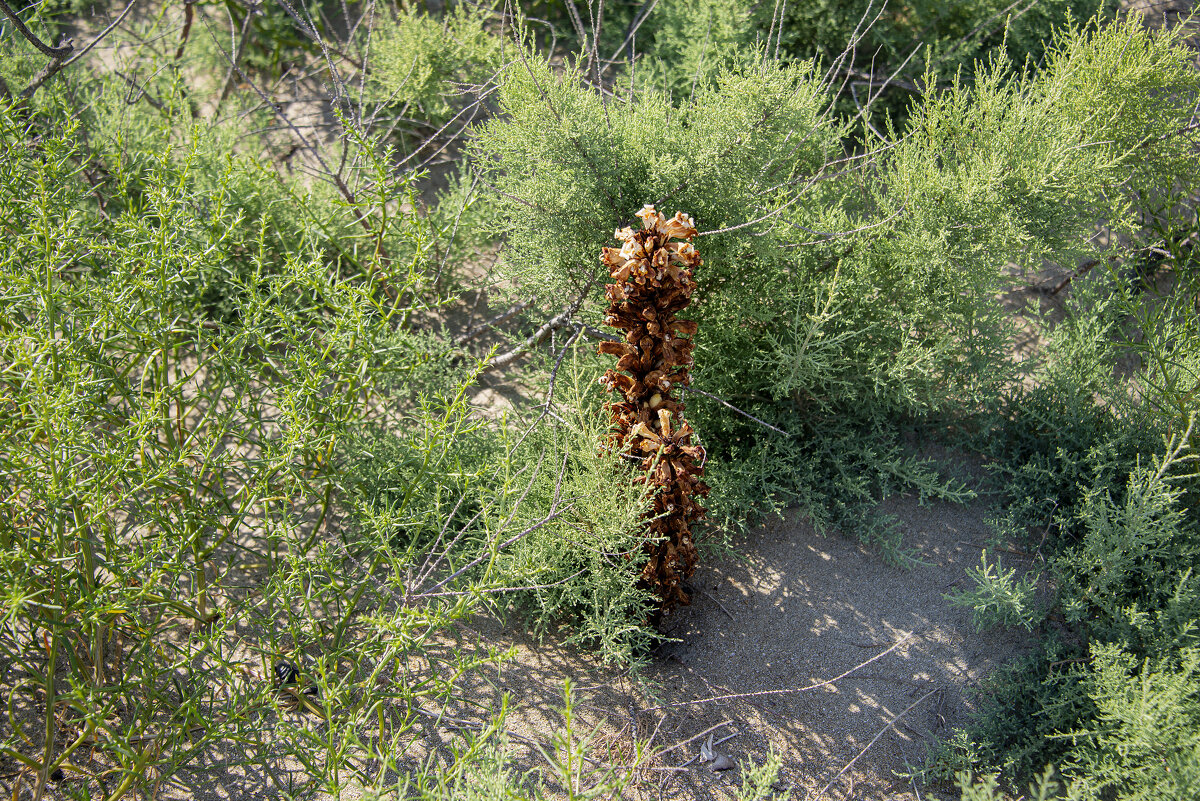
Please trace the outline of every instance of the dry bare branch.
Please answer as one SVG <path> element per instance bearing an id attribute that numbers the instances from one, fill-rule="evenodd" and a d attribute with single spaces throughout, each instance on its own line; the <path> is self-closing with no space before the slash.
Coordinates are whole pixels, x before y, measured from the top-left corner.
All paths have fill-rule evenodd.
<path id="1" fill-rule="evenodd" d="M 935 688 L 924 695 L 904 710 L 893 717 L 872 739 L 858 754 L 839 770 L 837 774 L 818 792 L 808 801 L 818 801 L 842 775 L 846 773 L 882 736 L 907 714 L 930 697 L 938 692 L 940 688 Z"/>
<path id="2" fill-rule="evenodd" d="M 688 701 L 684 701 L 651 707 L 643 711 L 653 711 L 664 709 L 723 701 L 805 692 L 831 685 L 870 664 L 882 658 L 898 648 L 913 636 L 913 631 L 906 634 L 886 650 L 830 679 L 797 688 L 788 688 L 745 693 L 739 693 L 714 696 Z"/>

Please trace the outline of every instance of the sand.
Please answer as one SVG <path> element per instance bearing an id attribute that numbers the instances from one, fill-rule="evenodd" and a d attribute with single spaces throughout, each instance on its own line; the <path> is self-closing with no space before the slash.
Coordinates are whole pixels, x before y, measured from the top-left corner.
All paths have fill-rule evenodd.
<path id="1" fill-rule="evenodd" d="M 1032 638 L 1021 630 L 976 633 L 967 611 L 951 607 L 944 594 L 970 584 L 966 570 L 977 565 L 988 538 L 986 503 L 919 505 L 913 496 L 886 500 L 880 510 L 896 516 L 919 563 L 897 568 L 850 537 L 818 535 L 796 512 L 770 521 L 739 542 L 728 557 L 701 562 L 693 579 L 693 603 L 665 620 L 666 640 L 637 678 L 549 637 L 536 641 L 516 622 L 481 616 L 459 625 L 439 646 L 445 650 L 514 649 L 508 660 L 464 677 L 458 688 L 471 705 L 452 704 L 440 724 L 423 724 L 410 755 L 415 760 L 446 749 L 466 731 L 487 720 L 507 693 L 510 707 L 507 725 L 514 773 L 547 767 L 537 748 L 554 751 L 553 737 L 562 731 L 563 682 L 572 682 L 576 732 L 586 737 L 587 771 L 632 764 L 635 738 L 655 752 L 625 791 L 633 799 L 732 799 L 742 779 L 739 761 L 761 763 L 772 750 L 782 763 L 776 788 L 804 800 L 926 799 L 946 788 L 925 788 L 904 775 L 922 764 L 935 740 L 966 720 L 979 681 L 998 665 L 1032 647 Z M 309 778 L 303 766 L 281 754 L 249 756 L 231 742 L 209 746 L 136 797 L 162 799 L 286 799 Z M 278 721 L 260 720 L 260 724 L 321 728 L 316 720 L 297 711 Z M 719 773 L 699 757 L 711 729 L 713 758 L 734 766 Z M 1030 560 L 1004 553 L 1005 566 L 1028 569 Z M 358 799 L 362 788 L 348 781 L 338 798 Z M 802 689 L 849 672 L 847 676 L 814 689 Z M 12 792 L 11 777 L 0 780 L 5 796 Z M 949 468 L 969 479 L 960 462 Z M 30 798 L 28 783 L 19 797 Z"/>
<path id="2" fill-rule="evenodd" d="M 559 727 L 563 680 L 570 678 L 575 688 L 576 714 L 583 727 L 596 727 L 596 751 L 601 762 L 614 763 L 613 753 L 628 753 L 632 728 L 661 748 L 685 741 L 713 727 L 716 754 L 760 763 L 771 749 L 783 760 L 778 789 L 792 788 L 794 798 L 811 799 L 853 759 L 858 758 L 824 794 L 829 799 L 921 799 L 925 790 L 901 774 L 920 766 L 936 737 L 963 722 L 972 704 L 971 692 L 994 667 L 1031 647 L 1030 638 L 1021 630 L 977 634 L 966 611 L 951 607 L 944 594 L 968 583 L 966 570 L 977 565 L 988 535 L 981 503 L 965 508 L 938 502 L 924 508 L 908 497 L 888 500 L 883 509 L 901 518 L 907 545 L 915 548 L 922 563 L 905 569 L 888 565 L 878 554 L 843 536 L 819 537 L 803 519 L 779 519 L 758 529 L 737 547 L 741 556 L 700 565 L 694 578 L 695 602 L 668 619 L 664 632 L 677 641 L 662 645 L 640 683 L 594 664 L 589 658 L 548 641 L 539 643 L 485 619 L 475 623 L 491 645 L 516 647 L 516 656 L 474 689 L 480 698 L 504 689 L 516 702 L 509 719 L 519 754 L 524 737 L 541 743 Z M 696 758 L 682 770 L 673 769 L 698 756 L 706 737 L 663 755 L 629 792 L 631 798 L 729 799 L 740 770 L 715 772 Z M 831 685 L 808 691 L 789 691 L 829 680 L 899 643 L 898 648 Z M 536 767 L 539 758 L 532 754 L 516 762 L 522 767 Z M 748 693 L 770 694 L 725 700 L 702 699 Z M 886 724 L 912 706 L 893 728 Z M 1008 554 L 1015 568 L 1029 565 Z"/>

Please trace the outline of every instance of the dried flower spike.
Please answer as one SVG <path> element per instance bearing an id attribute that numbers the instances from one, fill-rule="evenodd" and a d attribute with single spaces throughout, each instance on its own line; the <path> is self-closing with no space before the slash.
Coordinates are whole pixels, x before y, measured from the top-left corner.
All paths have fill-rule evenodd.
<path id="1" fill-rule="evenodd" d="M 604 322 L 625 332 L 622 342 L 602 342 L 599 352 L 619 357 L 615 369 L 608 369 L 599 383 L 622 397 L 609 405 L 613 423 L 608 444 L 638 457 L 643 474 L 635 481 L 652 486 L 653 506 L 647 516 L 647 539 L 643 549 L 649 558 L 638 580 L 660 597 L 659 614 L 689 601 L 681 582 L 693 573 L 697 556 L 689 525 L 705 515 L 696 498 L 708 495 L 709 488 L 701 479 L 705 457 L 704 449 L 693 441 L 693 431 L 683 418 L 684 404 L 672 395 L 673 387 L 689 384 L 696 323 L 674 317 L 687 306 L 696 287 L 692 271 L 703 263 L 690 241 L 698 234 L 691 216 L 678 212 L 668 220 L 650 204 L 637 213 L 644 227 L 635 233 L 631 228 L 618 229 L 613 236 L 624 244 L 619 248 L 603 248 L 601 260 L 615 282 L 606 286 L 606 296 L 610 302 Z"/>

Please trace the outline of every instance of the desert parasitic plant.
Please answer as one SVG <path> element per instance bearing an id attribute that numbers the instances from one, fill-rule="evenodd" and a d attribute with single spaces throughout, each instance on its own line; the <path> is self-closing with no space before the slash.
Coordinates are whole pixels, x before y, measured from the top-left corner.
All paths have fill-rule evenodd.
<path id="1" fill-rule="evenodd" d="M 623 341 L 600 343 L 599 352 L 620 357 L 615 368 L 607 370 L 600 382 L 610 391 L 618 392 L 622 398 L 610 404 L 612 427 L 607 443 L 634 458 L 643 474 L 634 480 L 651 491 L 652 506 L 648 513 L 644 549 L 649 558 L 638 580 L 659 597 L 659 614 L 690 601 L 681 581 L 692 574 L 698 556 L 689 525 L 705 514 L 696 497 L 708 495 L 709 488 L 702 480 L 705 450 L 693 441 L 693 431 L 683 418 L 684 404 L 671 394 L 674 387 L 688 384 L 697 323 L 678 319 L 674 316 L 688 305 L 696 286 L 691 272 L 703 262 L 691 242 L 698 233 L 691 218 L 679 211 L 669 220 L 648 204 L 638 213 L 644 228 L 636 232 L 628 227 L 615 231 L 615 237 L 624 243 L 620 248 L 604 248 L 600 259 L 616 283 L 606 285 L 606 296 L 610 303 L 604 322 L 625 332 Z"/>

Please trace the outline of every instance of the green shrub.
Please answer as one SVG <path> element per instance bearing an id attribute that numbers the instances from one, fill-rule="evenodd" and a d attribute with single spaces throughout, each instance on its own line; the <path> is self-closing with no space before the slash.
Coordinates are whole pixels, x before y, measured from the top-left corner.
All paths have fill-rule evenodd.
<path id="1" fill-rule="evenodd" d="M 114 77 L 71 70 L 41 89 L 26 111 L 0 100 L 0 486 L 0 689 L 17 717 L 0 732 L 0 757 L 42 787 L 60 767 L 70 792 L 89 793 L 89 758 L 98 759 L 117 795 L 170 775 L 214 743 L 240 742 L 243 768 L 266 776 L 266 761 L 285 756 L 311 768 L 300 797 L 384 781 L 373 765 L 405 761 L 424 724 L 413 707 L 453 700 L 460 675 L 502 654 L 461 655 L 447 674 L 415 675 L 440 631 L 475 608 L 490 573 L 455 568 L 494 560 L 508 531 L 504 518 L 480 526 L 466 512 L 480 508 L 496 487 L 479 476 L 487 443 L 467 412 L 462 390 L 474 369 L 450 367 L 446 343 L 411 325 L 421 314 L 427 229 L 402 209 L 412 183 L 397 180 L 375 145 L 348 130 L 341 144 L 362 165 L 338 199 L 227 151 L 239 133 L 197 128 L 171 79 L 147 85 L 165 104 L 114 108 Z M 435 796 L 459 773 L 486 772 L 485 743 L 497 732 L 486 727 L 456 765 L 418 764 L 409 778 Z M 449 522 L 463 529 L 447 566 L 436 561 L 437 534 Z M 292 693 L 272 679 L 277 661 L 292 661 L 305 683 Z M 442 591 L 414 600 L 410 577 L 431 565 L 427 585 L 440 581 Z M 375 446 L 391 471 L 371 470 L 362 448 Z M 297 715 L 322 718 L 326 736 L 314 737 L 315 724 Z M 501 492 L 511 516 L 520 504 Z"/>
<path id="2" fill-rule="evenodd" d="M 1190 799 L 1200 793 L 1200 653 L 1191 647 L 1157 660 L 1139 660 L 1114 643 L 1092 648 L 1092 699 L 1097 707 L 1096 717 L 1084 729 L 1067 734 L 1076 744 L 1069 759 L 1061 766 L 1073 799 L 1107 799 L 1116 795 L 1124 799 Z"/>
<path id="3" fill-rule="evenodd" d="M 831 499 L 825 510 L 863 501 L 882 487 L 930 476 L 898 453 L 893 421 L 945 413 L 993 397 L 1007 377 L 1006 325 L 991 297 L 1007 260 L 1074 259 L 1089 251 L 1078 244 L 1097 216 L 1119 222 L 1125 206 L 1117 188 L 1149 158 L 1181 158 L 1173 134 L 1190 113 L 1196 81 L 1175 38 L 1124 24 L 1063 35 L 1035 76 L 1012 71 L 1003 60 L 984 70 L 971 88 L 958 84 L 914 104 L 907 134 L 875 157 L 835 162 L 845 130 L 830 116 L 827 89 L 810 67 L 743 58 L 676 108 L 652 88 L 606 99 L 580 85 L 579 69 L 560 73 L 527 56 L 503 71 L 499 115 L 480 129 L 472 146 L 482 184 L 493 189 L 510 272 L 523 290 L 567 303 L 578 297 L 584 319 L 598 325 L 603 279 L 591 261 L 614 228 L 625 225 L 644 202 L 692 214 L 701 228 L 699 286 L 692 308 L 700 326 L 694 375 L 697 386 L 812 445 L 795 445 L 700 395 L 688 412 L 709 449 L 713 471 L 748 491 L 781 484 L 795 497 L 827 494 L 801 488 L 809 469 L 796 461 L 821 453 L 823 472 L 846 475 L 857 489 Z M 723 483 L 714 478 L 713 510 L 734 526 L 748 514 L 749 493 L 721 497 Z M 1132 115 L 1123 112 L 1130 92 L 1147 99 Z"/>
<path id="4" fill-rule="evenodd" d="M 394 16 L 384 15 L 365 43 L 370 55 L 368 98 L 395 108 L 400 116 L 416 120 L 424 126 L 437 128 L 470 104 L 473 95 L 468 88 L 488 84 L 501 63 L 504 40 L 489 29 L 487 9 L 462 3 L 453 5 L 440 19 L 418 10 L 415 5 L 402 4 Z"/>
<path id="5" fill-rule="evenodd" d="M 1194 511 L 1195 474 L 1188 469 L 1194 459 L 1185 448 L 1190 429 L 1170 440 L 1152 464 L 1133 467 L 1119 501 L 1108 490 L 1074 488 L 1081 496 L 1075 516 L 1063 521 L 1070 538 L 1050 564 L 1058 593 L 1039 653 L 992 676 L 980 715 L 959 741 L 946 747 L 934 758 L 932 771 L 940 775 L 965 767 L 975 770 L 1003 770 L 1007 778 L 1021 783 L 1049 764 L 1058 765 L 1086 797 L 1111 785 L 1147 788 L 1167 779 L 1159 775 L 1164 760 L 1190 764 L 1190 746 L 1200 731 L 1190 713 L 1153 720 L 1147 714 L 1157 704 L 1186 704 L 1186 698 L 1171 699 L 1172 688 L 1192 681 L 1189 667 L 1179 676 L 1200 633 L 1200 582 L 1196 582 L 1200 523 Z M 1126 707 L 1114 727 L 1104 721 L 1123 700 L 1129 702 L 1143 692 L 1146 706 L 1142 712 Z M 1148 740 L 1161 744 L 1161 751 L 1149 758 L 1147 749 L 1126 751 L 1122 741 L 1131 745 Z M 1127 762 L 1117 768 L 1115 753 L 1127 754 Z"/>
<path id="6" fill-rule="evenodd" d="M 378 378 L 404 367 L 404 355 L 384 346 L 402 309 L 381 308 L 372 280 L 348 281 L 307 246 L 267 263 L 263 218 L 245 226 L 228 182 L 201 192 L 188 165 L 195 151 L 184 147 L 140 155 L 141 189 L 122 206 L 93 191 L 81 175 L 97 157 L 61 92 L 52 92 L 32 122 L 39 135 L 31 148 L 29 123 L 0 107 L 0 207 L 5 248 L 0 256 L 0 416 L 0 490 L 9 511 L 0 524 L 5 620 L 0 650 L 10 691 L 21 695 L 35 685 L 70 709 L 63 725 L 101 733 L 114 754 L 144 752 L 136 743 L 145 732 L 160 732 L 163 761 L 191 749 L 189 727 L 212 710 L 205 686 L 218 667 L 184 657 L 220 643 L 224 634 L 203 634 L 168 648 L 166 635 L 177 615 L 203 626 L 254 621 L 273 629 L 287 618 L 303 572 L 282 568 L 255 605 L 213 607 L 230 569 L 231 546 L 259 536 L 268 544 L 260 556 L 280 568 L 305 553 L 305 510 L 327 513 L 337 445 L 366 415 Z M 48 738 L 41 753 L 31 753 L 10 729 L 2 751 L 47 773 L 69 758 Z M 230 283 L 228 314 L 214 320 L 205 314 L 205 293 L 213 280 Z M 301 623 L 290 646 L 302 650 L 320 638 Z M 147 768 L 145 759 L 122 766 L 121 778 L 132 782 Z M 264 641 L 254 649 L 268 665 L 283 651 Z M 326 583 L 314 596 L 331 601 L 338 588 Z M 55 654 L 72 667 L 65 682 Z M 270 687 L 257 689 L 258 702 L 270 699 Z M 315 558 L 307 567 L 319 573 L 325 559 Z M 112 188 L 123 189 L 117 162 Z M 179 680 L 191 690 L 178 698 Z"/>
<path id="7" fill-rule="evenodd" d="M 636 40 L 641 59 L 629 78 L 640 85 L 662 90 L 681 103 L 690 98 L 697 88 L 713 81 L 722 69 L 733 66 L 755 43 L 755 32 L 751 24 L 752 6 L 744 0 L 661 0 L 653 8 L 641 30 L 641 38 Z M 617 83 L 626 82 L 623 75 Z"/>
<path id="8" fill-rule="evenodd" d="M 1091 281 L 1077 280 L 1063 320 L 1048 332 L 1048 347 L 1032 371 L 1033 387 L 1013 390 L 989 436 L 996 472 L 1007 496 L 1006 517 L 1017 531 L 1029 527 L 1029 544 L 1048 556 L 1057 598 L 1042 629 L 1043 650 L 993 678 L 979 718 L 954 744 L 947 744 L 931 763 L 943 778 L 955 766 L 987 771 L 1001 769 L 1010 781 L 1024 782 L 1050 763 L 1061 768 L 1070 797 L 1190 797 L 1191 750 L 1198 730 L 1178 687 L 1193 681 L 1187 667 L 1200 623 L 1200 588 L 1196 585 L 1198 525 L 1194 457 L 1196 405 L 1187 391 L 1194 340 L 1190 339 L 1186 274 L 1164 298 L 1142 291 L 1140 277 L 1117 270 Z M 1135 355 L 1132 380 L 1116 366 Z M 1155 719 L 1152 711 L 1166 705 L 1173 713 Z"/>
<path id="9" fill-rule="evenodd" d="M 535 467 L 504 477 L 503 488 L 514 500 L 500 500 L 488 517 L 510 521 L 509 527 L 522 531 L 546 521 L 496 559 L 495 569 L 502 584 L 531 587 L 512 596 L 510 606 L 527 620 L 532 631 L 541 635 L 563 626 L 564 640 L 589 647 L 607 661 L 633 666 L 644 658 L 650 632 L 644 625 L 654 596 L 636 583 L 644 562 L 642 516 L 649 503 L 632 481 L 636 473 L 617 453 L 600 454 L 599 448 L 610 421 L 603 404 L 608 399 L 594 379 L 602 370 L 589 345 L 574 344 L 556 379 L 556 413 L 562 420 L 555 425 L 537 425 L 535 420 L 512 420 L 517 438 L 508 451 L 508 462 Z"/>
<path id="10" fill-rule="evenodd" d="M 1109 497 L 1094 492 L 1087 494 L 1082 515 L 1083 535 L 1078 545 L 1060 556 L 1055 562 L 1066 620 L 1084 625 L 1091 639 L 1103 642 L 1119 642 L 1136 656 L 1175 651 L 1196 635 L 1190 628 L 1200 620 L 1200 584 L 1193 576 L 1200 574 L 1200 527 L 1180 501 L 1185 491 L 1167 476 L 1168 463 L 1161 468 L 1139 467 L 1129 475 L 1129 485 L 1120 506 Z"/>
<path id="11" fill-rule="evenodd" d="M 976 779 L 967 770 L 958 774 L 957 779 L 958 789 L 961 794 L 961 801 L 998 801 L 1009 798 L 999 790 L 999 778 L 994 774 L 988 774 Z M 1048 767 L 1036 781 L 1029 785 L 1027 794 L 1019 797 L 1023 799 L 1027 797 L 1031 801 L 1047 801 L 1059 797 L 1060 785 L 1054 778 L 1054 770 Z"/>
<path id="12" fill-rule="evenodd" d="M 978 445 L 995 460 L 990 467 L 1008 495 L 1006 516 L 1018 526 L 1034 527 L 1048 534 L 1042 550 L 1051 554 L 1076 542 L 1087 493 L 1107 494 L 1119 503 L 1140 456 L 1158 449 L 1163 429 L 1148 418 L 1116 374 L 1114 365 L 1124 351 L 1117 341 L 1123 318 L 1121 311 L 1125 289 L 1104 277 L 1078 285 L 1064 309 L 1065 316 L 1055 327 L 1041 322 L 1047 344 L 1030 370 L 1033 386 L 1016 385 L 1004 394 L 996 421 L 984 429 Z"/>
<path id="13" fill-rule="evenodd" d="M 970 74 L 998 48 L 1020 67 L 1028 60 L 1040 65 L 1055 32 L 1073 22 L 1095 18 L 1111 19 L 1117 4 L 1108 0 L 1046 0 L 1033 4 L 1014 6 L 1003 0 L 973 0 L 951 4 L 922 0 L 903 0 L 885 3 L 875 0 L 819 0 L 790 4 L 783 10 L 783 23 L 776 25 L 776 33 L 787 53 L 798 58 L 819 57 L 825 65 L 832 63 L 843 51 L 857 27 L 862 37 L 846 66 L 883 79 L 896 70 L 917 45 L 924 45 L 905 68 L 903 75 L 920 76 L 931 66 L 934 79 L 941 81 L 952 80 L 961 70 Z M 770 29 L 770 4 L 759 12 L 759 27 Z"/>
<path id="14" fill-rule="evenodd" d="M 1016 579 L 1016 572 L 1013 568 L 1005 571 L 998 560 L 993 564 L 988 563 L 986 548 L 982 553 L 980 566 L 967 572 L 976 585 L 972 590 L 960 590 L 947 596 L 952 606 L 970 609 L 976 630 L 981 631 L 992 626 L 1021 626 L 1030 631 L 1037 616 L 1037 610 L 1032 608 L 1035 591 L 1035 580 L 1028 578 Z"/>

